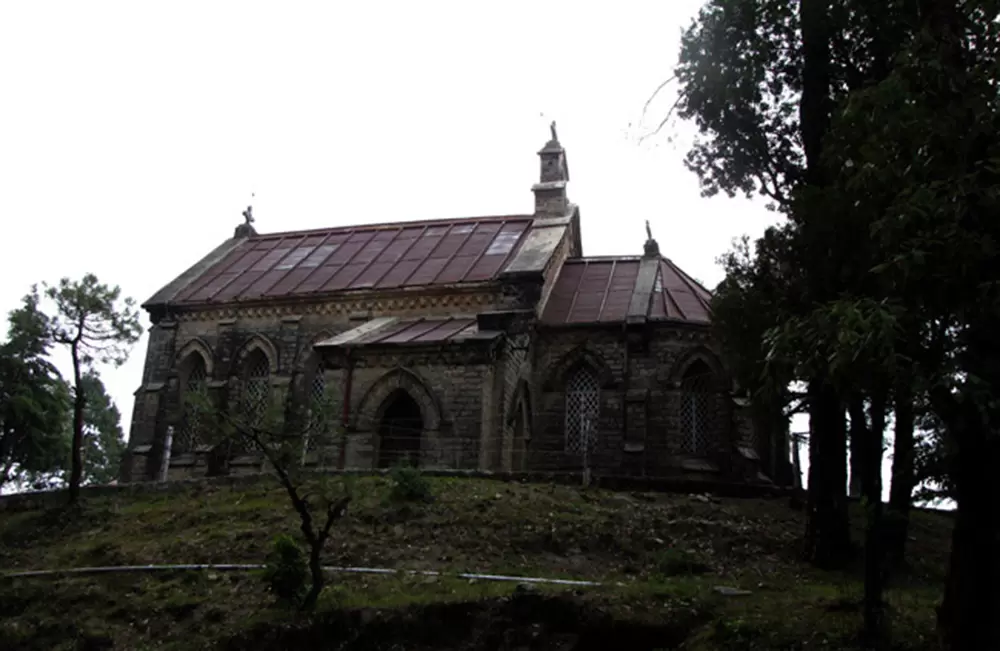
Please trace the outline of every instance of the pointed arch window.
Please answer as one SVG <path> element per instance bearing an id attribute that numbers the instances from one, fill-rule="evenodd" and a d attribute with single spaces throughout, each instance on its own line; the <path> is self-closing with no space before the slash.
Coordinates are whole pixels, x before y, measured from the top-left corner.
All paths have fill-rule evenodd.
<path id="1" fill-rule="evenodd" d="M 183 417 L 179 435 L 173 439 L 173 449 L 177 452 L 189 452 L 194 450 L 199 442 L 199 436 L 202 417 L 200 407 L 196 402 L 204 391 L 206 386 L 207 373 L 205 361 L 201 355 L 197 353 L 190 354 L 182 367 L 182 399 Z"/>
<path id="2" fill-rule="evenodd" d="M 306 434 L 305 451 L 315 450 L 321 440 L 326 433 L 330 414 L 327 413 L 327 387 L 323 368 L 318 359 L 314 357 L 308 366 L 309 370 L 307 375 L 308 383 L 306 390 L 306 406 L 309 419 Z"/>
<path id="3" fill-rule="evenodd" d="M 565 432 L 567 452 L 582 453 L 588 446 L 591 450 L 595 441 L 599 416 L 600 394 L 599 384 L 596 372 L 588 366 L 579 366 L 567 377 L 566 388 Z"/>
<path id="4" fill-rule="evenodd" d="M 253 427 L 258 427 L 263 424 L 268 406 L 269 394 L 269 381 L 270 365 L 266 356 L 260 350 L 256 350 L 247 357 L 246 364 L 242 401 L 247 424 Z"/>
<path id="5" fill-rule="evenodd" d="M 713 396 L 714 378 L 712 371 L 704 361 L 697 360 L 686 370 L 681 383 L 681 410 L 680 417 L 682 441 L 685 451 L 694 454 L 705 454 L 710 451 L 714 426 Z"/>

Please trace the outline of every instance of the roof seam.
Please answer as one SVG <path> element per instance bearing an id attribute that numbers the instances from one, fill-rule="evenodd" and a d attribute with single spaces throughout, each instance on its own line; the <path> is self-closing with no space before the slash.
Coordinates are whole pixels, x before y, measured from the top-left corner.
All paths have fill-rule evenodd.
<path id="1" fill-rule="evenodd" d="M 339 267 L 330 278 L 325 281 L 322 286 L 316 288 L 315 292 L 321 292 L 325 286 L 331 282 L 339 273 L 349 266 L 356 256 L 357 257 L 374 238 L 374 231 L 369 238 L 364 241 L 354 253 L 350 255 L 346 261 L 339 266 Z M 351 231 L 348 235 L 348 241 L 355 233 L 355 231 Z M 346 288 L 349 284 L 348 282 L 345 286 Z"/>
<path id="2" fill-rule="evenodd" d="M 661 262 L 657 272 L 661 279 L 661 283 L 660 292 L 664 295 L 665 301 L 668 301 L 674 308 L 681 319 L 687 320 L 688 318 L 684 311 L 680 307 L 676 300 L 673 297 L 672 293 L 666 290 L 665 280 L 663 280 L 663 262 Z M 667 315 L 669 318 L 669 310 L 667 310 Z"/>
<path id="3" fill-rule="evenodd" d="M 241 254 L 236 256 L 231 262 L 218 272 L 212 276 L 208 276 L 207 272 L 211 270 L 215 265 L 210 266 L 206 269 L 195 279 L 184 288 L 174 299 L 179 302 L 185 300 L 185 297 L 193 294 L 210 284 L 212 278 L 216 278 L 226 272 L 246 256 L 253 250 L 253 246 L 247 246 L 251 240 L 247 240 L 236 247 L 247 247 Z"/>
<path id="4" fill-rule="evenodd" d="M 251 271 L 253 264 L 244 271 L 240 272 L 210 295 L 206 297 L 205 301 L 210 301 L 226 289 L 245 273 L 249 273 Z M 265 250 L 264 256 L 259 259 L 262 259 L 273 250 L 274 250 L 286 239 L 283 237 L 276 240 L 275 244 L 271 247 Z M 221 272 L 215 275 L 216 278 L 220 276 Z M 253 263 L 256 264 L 259 260 Z M 253 249 L 247 253 L 252 252 Z"/>
<path id="5" fill-rule="evenodd" d="M 357 280 L 361 277 L 396 240 L 403 231 L 403 228 L 399 228 L 388 242 L 382 250 L 375 253 L 370 261 L 349 281 L 348 286 L 352 285 Z M 372 239 L 368 241 L 365 246 L 371 243 L 375 236 L 373 235 Z M 370 286 L 375 289 L 375 282 Z"/>
<path id="6" fill-rule="evenodd" d="M 296 289 L 304 283 L 324 265 L 328 259 L 334 255 L 336 249 L 335 249 L 329 253 L 309 272 L 297 283 L 293 287 L 289 288 L 288 293 L 294 293 Z M 317 247 L 317 251 L 328 242 L 333 237 L 334 233 L 331 231 L 323 238 Z M 290 273 L 296 269 L 298 265 L 288 272 Z"/>
<path id="7" fill-rule="evenodd" d="M 434 284 L 440 276 L 456 257 L 459 252 L 471 238 L 480 224 L 475 224 L 455 250 L 448 258 L 447 260 L 441 268 L 427 284 Z M 442 243 L 451 233 L 452 229 L 454 229 L 456 225 L 451 225 L 447 233 L 442 238 Z"/>
<path id="8" fill-rule="evenodd" d="M 495 240 L 503 230 L 504 225 L 508 222 L 502 221 L 496 232 L 492 235 L 490 239 L 485 245 L 482 250 L 471 263 L 457 282 L 464 282 L 468 276 L 484 256 Z M 478 223 L 474 229 L 474 232 L 479 226 Z M 470 239 L 473 233 L 470 233 L 469 237 Z M 456 251 L 456 256 L 460 250 L 460 249 Z M 465 244 L 463 241 L 463 248 Z"/>
<path id="9" fill-rule="evenodd" d="M 278 279 L 270 284 L 266 290 L 260 292 L 259 296 L 266 296 L 268 292 L 272 289 L 299 265 L 295 264 L 290 267 Z M 267 273 L 277 270 L 278 265 L 294 251 L 297 247 L 293 245 L 289 250 L 287 254 L 274 263 Z M 305 242 L 308 236 L 303 236 L 298 240 L 297 244 L 301 244 Z"/>
<path id="10" fill-rule="evenodd" d="M 425 226 L 409 245 L 400 254 L 397 260 L 373 283 L 372 288 L 377 289 L 386 276 L 395 268 L 395 265 L 401 263 L 405 256 L 426 233 L 429 226 Z M 404 229 L 400 229 L 400 234 Z"/>
<path id="11" fill-rule="evenodd" d="M 582 272 L 575 288 L 572 300 L 566 314 L 565 321 L 569 321 L 578 298 L 581 286 L 582 286 L 588 267 L 585 263 L 583 272 Z"/>
<path id="12" fill-rule="evenodd" d="M 615 270 L 617 265 L 617 261 L 613 261 L 612 266 L 607 281 L 605 289 L 598 312 L 597 318 L 598 322 L 602 319 L 605 306 L 614 277 Z"/>

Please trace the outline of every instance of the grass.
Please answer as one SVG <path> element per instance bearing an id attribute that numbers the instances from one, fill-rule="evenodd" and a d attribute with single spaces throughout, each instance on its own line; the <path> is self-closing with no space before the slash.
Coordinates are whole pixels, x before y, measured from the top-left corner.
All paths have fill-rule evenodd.
<path id="1" fill-rule="evenodd" d="M 860 566 L 841 573 L 822 573 L 796 560 L 804 516 L 779 499 L 723 499 L 673 494 L 619 493 L 557 485 L 508 483 L 482 479 L 430 478 L 434 501 L 416 504 L 392 503 L 388 479 L 373 476 L 353 481 L 355 500 L 327 546 L 326 564 L 451 572 L 475 572 L 595 580 L 610 584 L 593 588 L 544 586 L 512 600 L 515 584 L 417 575 L 334 575 L 315 615 L 307 617 L 275 608 L 258 577 L 247 573 L 189 572 L 0 580 L 0 649 L 287 648 L 326 648 L 331 636 L 356 640 L 351 648 L 381 648 L 372 627 L 402 635 L 407 648 L 420 648 L 421 622 L 444 617 L 448 626 L 429 626 L 427 632 L 466 631 L 457 639 L 427 641 L 427 648 L 490 648 L 494 638 L 535 631 L 535 648 L 567 648 L 566 635 L 595 640 L 605 631 L 628 625 L 629 636 L 645 630 L 693 651 L 749 649 L 851 649 L 860 623 Z M 276 483 L 265 478 L 244 486 L 197 486 L 182 494 L 95 498 L 76 509 L 0 513 L 0 565 L 5 571 L 146 563 L 262 563 L 277 532 L 297 533 L 298 523 Z M 893 578 L 888 596 L 896 651 L 933 649 L 934 608 L 939 601 L 950 534 L 950 519 L 937 513 L 915 512 L 907 568 Z M 584 636 L 578 625 L 554 626 L 562 607 L 575 609 L 574 621 L 603 622 Z M 747 596 L 722 596 L 713 591 L 716 585 L 751 590 Z M 540 602 L 524 612 L 514 605 L 529 597 Z M 314 647 L 304 631 L 321 631 Z M 652 648 L 636 637 L 633 648 Z"/>

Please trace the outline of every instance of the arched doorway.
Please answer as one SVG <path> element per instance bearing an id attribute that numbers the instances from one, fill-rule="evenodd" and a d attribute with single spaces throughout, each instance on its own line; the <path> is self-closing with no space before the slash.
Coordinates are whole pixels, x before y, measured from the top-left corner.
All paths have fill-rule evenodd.
<path id="1" fill-rule="evenodd" d="M 419 405 L 406 391 L 397 388 L 385 400 L 378 426 L 379 446 L 377 464 L 378 468 L 388 468 L 400 464 L 418 466 L 420 461 L 421 434 L 424 428 L 423 418 Z"/>

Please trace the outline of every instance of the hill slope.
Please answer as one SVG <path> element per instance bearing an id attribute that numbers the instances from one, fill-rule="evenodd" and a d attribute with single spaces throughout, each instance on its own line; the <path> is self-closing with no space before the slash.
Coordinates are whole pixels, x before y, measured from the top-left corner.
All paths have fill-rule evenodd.
<path id="1" fill-rule="evenodd" d="M 395 506 L 387 501 L 389 479 L 369 476 L 352 482 L 355 500 L 327 547 L 326 563 L 332 565 L 517 575 L 602 581 L 595 587 L 546 586 L 528 591 L 512 583 L 418 575 L 335 574 L 312 618 L 277 610 L 257 577 L 248 572 L 174 572 L 45 578 L 0 579 L 0 649 L 116 648 L 338 648 L 339 641 L 354 640 L 344 648 L 500 648 L 595 648 L 600 639 L 631 640 L 631 648 L 750 649 L 850 649 L 859 623 L 860 573 L 821 573 L 795 559 L 804 518 L 783 499 L 724 499 L 705 496 L 615 492 L 542 484 L 522 484 L 480 479 L 430 478 L 436 500 L 429 504 Z M 274 534 L 297 531 L 298 523 L 277 483 L 264 477 L 241 485 L 196 485 L 178 493 L 106 496 L 87 500 L 80 509 L 0 513 L 0 566 L 6 571 L 108 565 L 179 563 L 262 563 Z M 897 649 L 931 649 L 934 609 L 940 596 L 951 525 L 947 515 L 916 513 L 908 552 L 912 564 L 893 580 L 890 598 Z M 749 590 L 748 596 L 719 595 L 718 585 Z"/>

